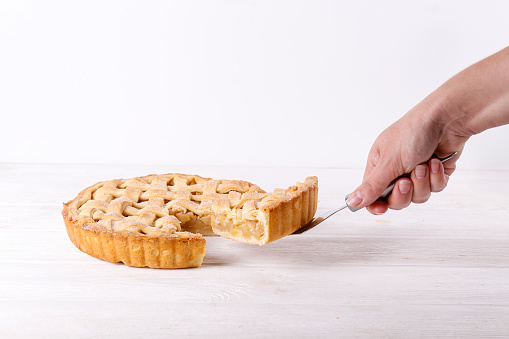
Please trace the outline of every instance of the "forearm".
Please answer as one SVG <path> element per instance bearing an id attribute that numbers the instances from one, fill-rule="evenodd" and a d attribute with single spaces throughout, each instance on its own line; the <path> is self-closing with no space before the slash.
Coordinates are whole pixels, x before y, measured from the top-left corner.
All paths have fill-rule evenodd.
<path id="1" fill-rule="evenodd" d="M 421 203 L 427 200 L 432 192 L 440 192 L 447 184 L 448 176 L 453 173 L 464 146 L 469 137 L 490 128 L 509 123 L 509 47 L 464 70 L 449 80 L 414 107 L 410 111 L 380 134 L 370 150 L 362 184 L 350 196 L 348 204 L 355 207 L 369 206 L 368 210 L 373 213 L 384 213 L 388 208 L 399 209 L 406 207 L 412 202 Z M 406 173 L 411 173 L 410 178 L 403 178 L 398 181 L 395 189 L 387 201 L 375 201 L 392 180 Z M 445 157 L 455 152 L 459 153 L 456 157 L 443 164 L 435 159 L 429 160 L 433 154 L 439 157 Z"/>
<path id="2" fill-rule="evenodd" d="M 487 129 L 503 125 L 509 123 L 509 47 L 469 67 L 449 80 L 428 97 L 430 104 L 436 107 L 434 119 L 444 126 L 444 133 L 453 133 L 466 137 L 479 133 Z"/>

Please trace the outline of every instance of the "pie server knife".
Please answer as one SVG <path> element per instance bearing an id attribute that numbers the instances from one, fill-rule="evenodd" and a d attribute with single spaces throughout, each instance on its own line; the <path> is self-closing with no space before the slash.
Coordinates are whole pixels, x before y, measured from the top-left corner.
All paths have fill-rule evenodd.
<path id="1" fill-rule="evenodd" d="M 348 207 L 352 212 L 355 212 L 362 208 L 357 208 L 349 206 L 346 202 L 350 194 L 345 196 L 345 205 L 335 210 L 329 211 L 314 219 L 293 233 L 294 234 L 300 234 L 305 232 L 316 226 L 338 212 Z M 397 180 L 402 177 L 399 177 L 391 182 L 389 186 L 388 186 L 380 196 L 378 200 L 386 198 L 392 191 L 394 187 Z M 456 156 L 458 152 L 455 152 L 450 155 L 444 158 L 439 158 L 435 156 L 437 158 L 443 163 L 448 160 Z M 409 175 L 408 174 L 401 176 L 404 177 L 408 177 Z"/>

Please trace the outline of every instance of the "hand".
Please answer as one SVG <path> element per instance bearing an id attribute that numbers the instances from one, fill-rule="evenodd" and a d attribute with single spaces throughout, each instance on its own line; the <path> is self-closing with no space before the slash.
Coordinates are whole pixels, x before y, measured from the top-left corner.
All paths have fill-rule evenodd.
<path id="1" fill-rule="evenodd" d="M 348 202 L 349 206 L 360 208 L 365 207 L 373 214 L 385 213 L 388 208 L 395 209 L 405 208 L 411 203 L 422 203 L 428 200 L 432 192 L 439 192 L 446 187 L 449 177 L 453 173 L 464 146 L 469 137 L 490 128 L 509 123 L 509 47 L 466 69 L 449 80 L 400 119 L 380 134 L 370 150 L 362 184 L 350 195 Z M 376 201 L 390 183 L 395 179 L 410 172 L 410 178 L 400 178 L 386 201 Z M 458 151 L 457 156 L 443 164 L 435 159 L 429 160 L 433 154 L 441 158 L 449 155 Z"/>
<path id="2" fill-rule="evenodd" d="M 358 187 L 350 197 L 348 202 L 350 206 L 367 207 L 368 211 L 374 214 L 384 214 L 388 208 L 399 210 L 407 207 L 412 203 L 422 203 L 427 201 L 432 193 L 441 191 L 446 187 L 449 177 L 455 170 L 456 164 L 468 136 L 457 133 L 444 133 L 442 126 L 432 118 L 434 109 L 424 100 L 403 117 L 384 131 L 376 140 L 369 153 L 362 185 Z M 397 181 L 392 192 L 386 200 L 376 201 L 388 185 L 396 178 L 409 173 L 409 178 L 403 177 Z M 444 157 L 458 151 L 457 156 L 443 164 L 437 159 L 428 160 L 435 154 L 439 157 Z"/>
<path id="3" fill-rule="evenodd" d="M 407 207 L 412 203 L 425 203 L 430 197 L 432 192 L 441 192 L 446 186 L 449 179 L 449 175 L 445 173 L 443 163 L 436 158 L 432 158 L 428 163 L 420 164 L 413 170 L 408 178 L 405 177 L 398 180 L 395 185 L 393 190 L 386 200 L 377 200 L 366 208 L 371 213 L 377 215 L 385 213 L 390 208 L 396 210 L 400 210 Z"/>

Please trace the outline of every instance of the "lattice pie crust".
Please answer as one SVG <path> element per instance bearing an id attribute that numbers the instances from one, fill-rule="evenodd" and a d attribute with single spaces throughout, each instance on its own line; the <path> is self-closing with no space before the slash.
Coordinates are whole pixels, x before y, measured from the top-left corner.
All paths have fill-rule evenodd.
<path id="1" fill-rule="evenodd" d="M 233 180 L 213 180 L 194 175 L 166 174 L 100 182 L 84 190 L 74 199 L 64 204 L 62 213 L 68 234 L 72 242 L 82 251 L 100 259 L 112 262 L 122 262 L 130 266 L 160 268 L 180 268 L 201 266 L 205 252 L 205 240 L 202 235 L 218 235 L 231 239 L 259 245 L 263 245 L 292 233 L 310 221 L 316 213 L 318 186 L 317 177 L 308 177 L 305 181 L 285 189 L 276 189 L 271 193 L 267 193 L 255 185 L 245 181 Z"/>

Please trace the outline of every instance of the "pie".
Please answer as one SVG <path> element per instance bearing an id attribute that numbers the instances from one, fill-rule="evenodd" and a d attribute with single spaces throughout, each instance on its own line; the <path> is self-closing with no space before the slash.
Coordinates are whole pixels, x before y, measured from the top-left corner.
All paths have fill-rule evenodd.
<path id="1" fill-rule="evenodd" d="M 311 220 L 316 212 L 317 204 L 318 182 L 316 177 L 309 177 L 303 182 L 285 189 L 277 189 L 268 194 L 256 185 L 240 180 L 213 180 L 195 175 L 175 174 L 164 174 L 100 182 L 83 190 L 76 198 L 64 204 L 62 214 L 70 240 L 82 251 L 100 259 L 112 262 L 122 262 L 131 267 L 174 268 L 197 267 L 201 265 L 206 251 L 204 235 L 216 235 L 253 244 L 263 245 L 293 233 Z"/>

